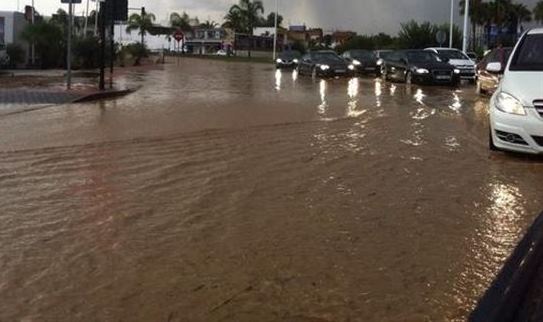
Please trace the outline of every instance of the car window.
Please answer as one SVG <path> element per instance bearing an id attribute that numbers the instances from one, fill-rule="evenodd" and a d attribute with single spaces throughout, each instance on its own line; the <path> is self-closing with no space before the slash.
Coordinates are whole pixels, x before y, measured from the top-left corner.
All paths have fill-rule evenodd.
<path id="1" fill-rule="evenodd" d="M 352 51 L 352 57 L 360 59 L 373 59 L 375 58 L 375 54 L 369 51 L 362 50 Z"/>
<path id="2" fill-rule="evenodd" d="M 511 64 L 510 70 L 525 71 L 531 71 L 535 70 L 539 71 L 543 70 L 543 34 L 527 35 L 519 45 Z"/>
<path id="3" fill-rule="evenodd" d="M 465 54 L 460 51 L 456 50 L 438 50 L 438 54 L 449 59 L 461 60 L 465 60 L 469 59 Z"/>
<path id="4" fill-rule="evenodd" d="M 407 52 L 406 55 L 409 62 L 414 63 L 428 63 L 439 62 L 440 60 L 438 56 L 436 54 L 429 51 L 414 51 L 412 52 Z"/>

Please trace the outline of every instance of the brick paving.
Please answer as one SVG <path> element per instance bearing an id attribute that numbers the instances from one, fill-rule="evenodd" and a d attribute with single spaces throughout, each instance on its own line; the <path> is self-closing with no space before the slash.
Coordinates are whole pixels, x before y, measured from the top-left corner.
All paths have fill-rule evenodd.
<path id="1" fill-rule="evenodd" d="M 0 104 L 62 104 L 71 102 L 77 98 L 82 96 L 81 93 L 76 93 L 48 91 L 32 90 L 8 89 L 0 89 Z"/>

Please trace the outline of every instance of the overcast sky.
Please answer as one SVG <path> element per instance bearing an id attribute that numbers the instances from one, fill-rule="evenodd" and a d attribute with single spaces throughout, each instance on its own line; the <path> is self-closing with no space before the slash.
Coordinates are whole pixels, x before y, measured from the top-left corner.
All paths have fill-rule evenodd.
<path id="1" fill-rule="evenodd" d="M 285 23 L 298 24 L 306 24 L 310 26 L 322 26 L 325 30 L 340 29 L 347 29 L 366 34 L 372 34 L 380 32 L 395 33 L 399 28 L 400 23 L 413 19 L 418 21 L 447 22 L 450 14 L 450 0 L 280 0 L 280 12 L 285 18 Z M 237 0 L 129 0 L 129 7 L 138 7 L 145 6 L 148 12 L 152 12 L 157 15 L 159 22 L 166 22 L 169 13 L 175 11 L 180 12 L 185 11 L 192 16 L 197 16 L 202 20 L 208 19 L 222 22 L 222 18 L 227 10 Z M 59 0 L 35 0 L 36 9 L 42 14 L 49 15 L 60 7 L 66 8 L 68 5 L 61 5 Z M 21 9 L 26 5 L 31 3 L 31 0 L 0 0 L 0 10 L 17 10 L 18 2 Z M 266 14 L 274 10 L 275 0 L 264 0 Z M 83 0 L 83 4 L 76 6 L 76 12 L 81 13 L 85 10 L 87 0 Z M 537 0 L 516 0 L 533 7 Z M 458 8 L 455 8 L 456 22 L 461 25 L 461 19 L 458 15 Z M 91 1 L 91 7 L 96 5 Z"/>

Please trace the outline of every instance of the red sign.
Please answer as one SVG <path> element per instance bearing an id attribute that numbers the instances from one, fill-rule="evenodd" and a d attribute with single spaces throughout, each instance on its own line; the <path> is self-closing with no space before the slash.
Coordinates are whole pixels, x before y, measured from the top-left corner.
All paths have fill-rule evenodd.
<path id="1" fill-rule="evenodd" d="M 184 39 L 184 34 L 180 31 L 179 30 L 175 32 L 173 36 L 176 41 L 178 42 Z"/>

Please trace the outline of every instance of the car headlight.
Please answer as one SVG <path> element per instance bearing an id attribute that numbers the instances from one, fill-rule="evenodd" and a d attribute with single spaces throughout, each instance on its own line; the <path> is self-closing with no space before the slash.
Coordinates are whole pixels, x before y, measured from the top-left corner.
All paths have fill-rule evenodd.
<path id="1" fill-rule="evenodd" d="M 330 70 L 330 66 L 326 65 L 320 65 L 320 69 L 324 71 L 328 70 L 329 68 Z"/>
<path id="2" fill-rule="evenodd" d="M 282 63 L 282 59 L 277 59 L 276 62 L 278 63 Z"/>
<path id="3" fill-rule="evenodd" d="M 458 69 L 454 69 L 454 73 L 456 74 L 460 74 L 461 71 Z"/>
<path id="4" fill-rule="evenodd" d="M 357 60 L 354 60 L 352 61 L 353 65 L 357 66 L 361 65 L 361 62 Z"/>
<path id="5" fill-rule="evenodd" d="M 429 70 L 427 69 L 422 68 L 418 68 L 414 71 L 418 74 L 428 74 L 429 72 Z"/>
<path id="6" fill-rule="evenodd" d="M 379 66 L 381 66 L 383 64 L 383 60 L 382 59 L 378 59 L 380 60 L 377 60 L 376 64 Z"/>
<path id="7" fill-rule="evenodd" d="M 348 67 L 349 70 L 353 71 L 355 68 L 356 67 L 352 64 L 351 63 Z"/>
<path id="8" fill-rule="evenodd" d="M 501 92 L 496 96 L 495 103 L 495 107 L 499 110 L 506 113 L 518 115 L 526 115 L 526 111 L 520 101 L 511 95 Z"/>
<path id="9" fill-rule="evenodd" d="M 293 59 L 293 62 L 297 64 L 298 62 L 299 64 L 299 60 L 297 59 Z"/>

